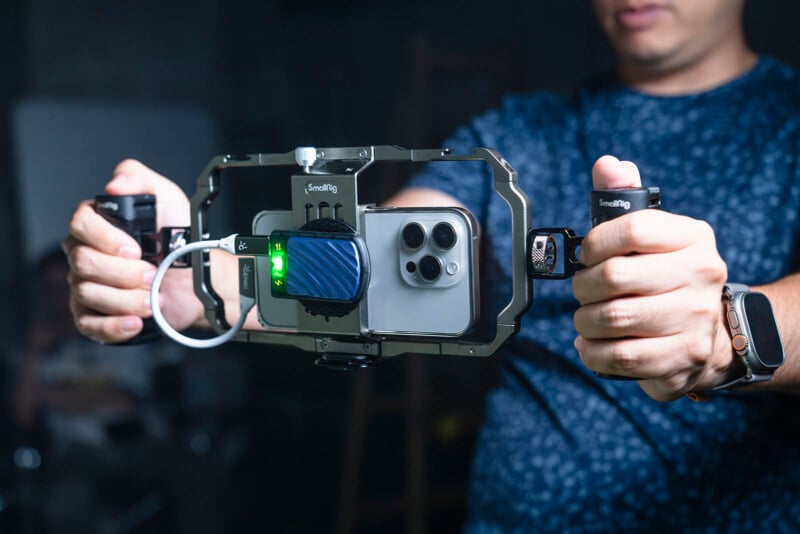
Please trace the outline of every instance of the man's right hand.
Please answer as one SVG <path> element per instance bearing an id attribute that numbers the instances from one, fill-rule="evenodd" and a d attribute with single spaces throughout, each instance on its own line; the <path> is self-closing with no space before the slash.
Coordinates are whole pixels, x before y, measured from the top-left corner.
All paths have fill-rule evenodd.
<path id="1" fill-rule="evenodd" d="M 149 290 L 156 269 L 153 265 L 141 259 L 141 249 L 134 239 L 122 230 L 117 228 L 95 212 L 93 200 L 80 202 L 70 221 L 70 235 L 61 243 L 71 267 L 68 279 L 71 291 L 70 306 L 77 328 L 83 335 L 100 342 L 123 342 L 135 336 L 142 328 L 142 318 L 150 316 Z M 154 194 L 157 201 L 157 226 L 188 226 L 190 217 L 188 198 L 176 184 L 135 160 L 125 160 L 115 168 L 112 179 L 104 188 L 108 195 Z M 192 274 L 190 269 L 173 269 L 165 276 L 159 301 L 166 320 L 177 329 L 183 329 L 202 321 L 202 306 L 194 295 L 192 287 Z"/>

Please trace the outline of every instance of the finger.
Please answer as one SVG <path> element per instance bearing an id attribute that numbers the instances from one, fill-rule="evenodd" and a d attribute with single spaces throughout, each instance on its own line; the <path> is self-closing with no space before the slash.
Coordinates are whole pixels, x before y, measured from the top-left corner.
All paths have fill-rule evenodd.
<path id="1" fill-rule="evenodd" d="M 83 307 L 103 314 L 116 316 L 131 315 L 146 317 L 150 315 L 150 292 L 142 289 L 120 289 L 88 281 L 82 281 L 72 286 L 72 296 L 76 303 Z"/>
<path id="2" fill-rule="evenodd" d="M 587 266 L 593 266 L 613 256 L 620 256 L 636 253 L 662 253 L 680 250 L 700 241 L 706 242 L 710 245 L 715 245 L 715 236 L 710 226 L 703 221 L 654 209 L 637 211 L 606 222 L 592 229 L 583 240 L 580 251 L 580 261 Z"/>
<path id="3" fill-rule="evenodd" d="M 106 316 L 98 313 L 77 303 L 72 299 L 70 306 L 77 329 L 83 335 L 101 343 L 119 343 L 132 338 L 142 330 L 143 320 L 139 317 L 134 315 L 118 316 Z"/>
<path id="4" fill-rule="evenodd" d="M 591 340 L 579 336 L 576 340 L 575 344 L 585 365 L 596 373 L 629 377 L 638 380 L 666 380 L 672 385 L 678 375 L 688 377 L 702 371 L 702 365 L 684 356 L 685 351 L 679 336 L 668 336 L 652 338 L 630 338 L 615 340 Z M 681 373 L 676 373 L 675 369 L 682 369 Z"/>
<path id="5" fill-rule="evenodd" d="M 633 162 L 627 161 L 621 161 L 615 157 L 610 155 L 604 155 L 597 160 L 593 166 L 592 171 L 593 187 L 597 190 L 619 188 L 626 188 L 641 187 L 641 180 L 638 168 Z"/>
<path id="6" fill-rule="evenodd" d="M 106 192 L 111 195 L 151 194 L 156 196 L 157 208 L 158 228 L 165 226 L 187 226 L 189 222 L 189 205 L 185 194 L 178 185 L 140 162 L 132 159 L 127 159 L 118 164 L 112 174 L 113 178 L 106 186 Z"/>
<path id="7" fill-rule="evenodd" d="M 683 292 L 676 291 L 660 295 L 642 297 L 620 298 L 580 307 L 574 314 L 574 324 L 578 333 L 587 339 L 607 339 L 633 337 L 660 337 L 678 334 L 686 329 L 687 320 L 693 320 L 694 310 L 690 309 L 690 304 L 680 306 L 683 300 Z"/>
<path id="8" fill-rule="evenodd" d="M 601 263 L 575 273 L 572 282 L 574 296 L 582 306 L 624 296 L 638 295 L 642 296 L 665 293 L 696 282 L 696 259 L 690 249 L 686 248 L 676 252 L 657 254 L 646 254 L 611 257 Z"/>
<path id="9" fill-rule="evenodd" d="M 71 268 L 69 278 L 71 286 L 80 281 L 91 281 L 123 289 L 149 289 L 156 270 L 155 266 L 145 261 L 122 258 L 103 253 L 88 246 L 65 241 L 64 248 Z"/>
<path id="10" fill-rule="evenodd" d="M 107 254 L 133 259 L 141 258 L 141 250 L 135 239 L 109 222 L 96 212 L 92 201 L 84 201 L 79 204 L 70 221 L 69 228 L 70 234 L 74 239 L 64 243 L 61 248 L 75 246 L 76 241 L 89 244 L 94 248 Z"/>

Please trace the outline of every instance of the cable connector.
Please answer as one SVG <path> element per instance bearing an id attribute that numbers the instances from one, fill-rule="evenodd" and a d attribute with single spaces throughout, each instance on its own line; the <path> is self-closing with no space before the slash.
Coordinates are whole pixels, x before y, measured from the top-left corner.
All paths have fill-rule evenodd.
<path id="1" fill-rule="evenodd" d="M 270 238 L 267 236 L 236 236 L 234 246 L 235 250 L 234 254 L 241 256 L 269 256 L 270 252 Z"/>
<path id="2" fill-rule="evenodd" d="M 220 248 L 233 255 L 237 254 L 236 253 L 236 239 L 239 234 L 232 234 L 218 240 L 218 246 L 215 248 Z"/>

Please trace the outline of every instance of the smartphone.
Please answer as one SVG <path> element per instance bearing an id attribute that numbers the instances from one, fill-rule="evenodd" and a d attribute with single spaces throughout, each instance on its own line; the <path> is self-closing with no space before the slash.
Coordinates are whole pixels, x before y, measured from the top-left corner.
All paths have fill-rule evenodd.
<path id="1" fill-rule="evenodd" d="M 460 208 L 369 208 L 362 213 L 362 233 L 367 245 L 371 264 L 370 283 L 361 307 L 362 323 L 366 328 L 365 335 L 376 338 L 417 336 L 459 337 L 473 329 L 478 317 L 478 225 L 469 211 Z"/>
<path id="2" fill-rule="evenodd" d="M 466 210 L 454 207 L 440 208 L 383 208 L 367 207 L 360 212 L 360 228 L 369 259 L 369 282 L 357 310 L 359 321 L 356 334 L 378 339 L 412 337 L 460 337 L 473 329 L 478 317 L 478 226 L 473 216 Z M 275 297 L 270 290 L 271 265 L 268 258 L 256 258 L 257 304 L 259 321 L 267 330 L 280 331 L 306 330 L 308 316 L 296 300 Z M 252 230 L 255 235 L 270 235 L 273 231 L 291 228 L 291 211 L 263 211 L 254 218 Z M 333 326 L 321 322 L 319 326 L 323 331 Z"/>

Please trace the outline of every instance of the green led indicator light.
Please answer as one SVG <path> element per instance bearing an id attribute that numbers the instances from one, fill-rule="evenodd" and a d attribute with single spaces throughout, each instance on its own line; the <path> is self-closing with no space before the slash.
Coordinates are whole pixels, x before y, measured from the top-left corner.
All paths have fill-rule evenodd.
<path id="1" fill-rule="evenodd" d="M 285 270 L 284 259 L 282 255 L 276 255 L 271 257 L 272 263 L 272 267 L 273 271 L 277 276 L 281 277 L 285 274 Z"/>
<path id="2" fill-rule="evenodd" d="M 270 255 L 271 267 L 271 276 L 273 281 L 283 280 L 286 275 L 286 254 L 281 243 L 275 243 Z"/>

